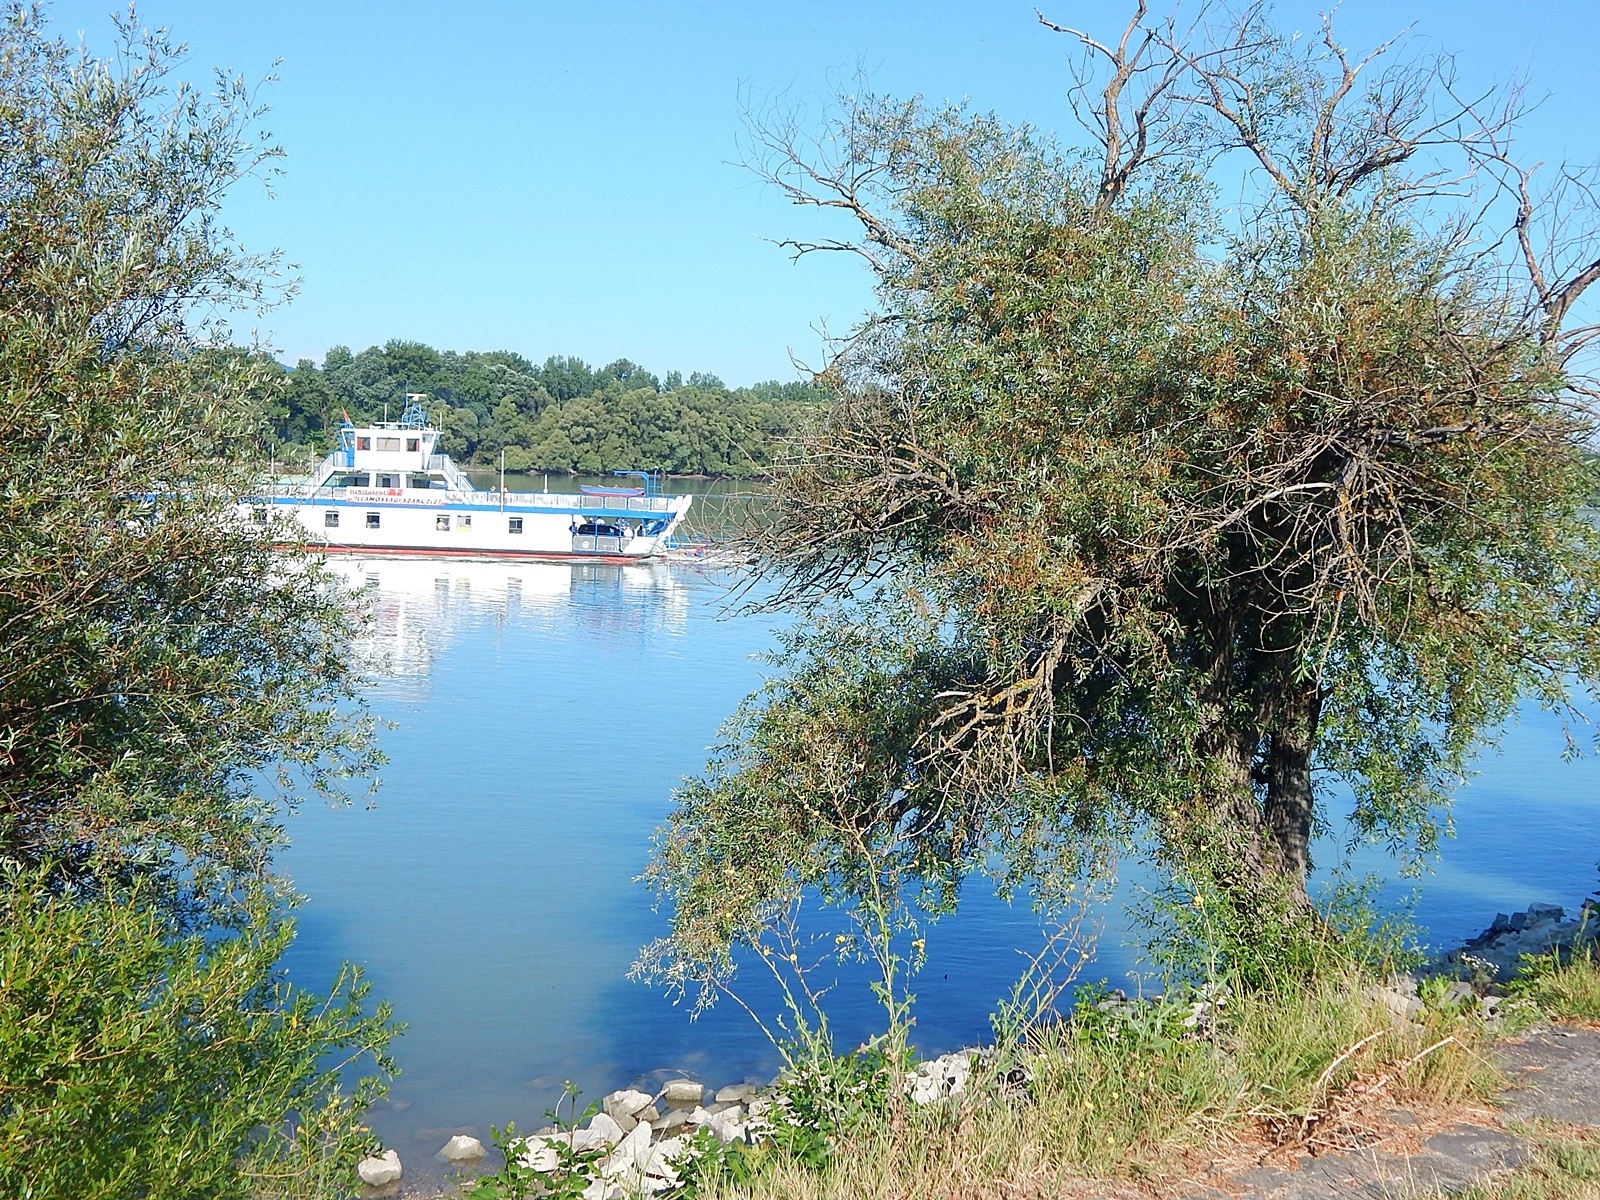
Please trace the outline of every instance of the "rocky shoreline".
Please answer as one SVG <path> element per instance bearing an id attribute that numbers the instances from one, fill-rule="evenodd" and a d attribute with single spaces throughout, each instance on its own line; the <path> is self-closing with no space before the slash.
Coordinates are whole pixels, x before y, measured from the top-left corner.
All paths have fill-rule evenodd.
<path id="1" fill-rule="evenodd" d="M 521 1165 L 541 1174 L 572 1173 L 584 1183 L 583 1200 L 610 1200 L 665 1191 L 679 1184 L 686 1164 L 714 1138 L 717 1144 L 758 1144 L 771 1135 L 773 1118 L 785 1104 L 784 1075 L 763 1086 L 741 1081 L 715 1089 L 687 1077 L 670 1079 L 655 1093 L 624 1087 L 602 1097 L 599 1110 L 582 1127 L 541 1129 L 519 1141 Z M 1419 1016 L 1428 1005 L 1479 1006 L 1484 1021 L 1497 1023 L 1524 956 L 1539 956 L 1600 943 L 1600 901 L 1586 898 L 1573 918 L 1557 904 L 1533 904 L 1524 912 L 1498 915 L 1480 935 L 1408 972 L 1395 974 L 1369 991 L 1401 1023 Z M 901 1091 L 908 1103 L 919 1107 L 965 1099 L 975 1070 L 990 1057 L 983 1047 L 970 1047 L 916 1063 L 902 1078 Z M 359 1163 L 363 1200 L 397 1196 L 404 1168 L 392 1147 Z M 468 1170 L 482 1161 L 486 1150 L 476 1137 L 455 1134 L 439 1153 L 448 1164 Z M 1227 999 L 1200 991 L 1191 1002 L 1183 1024 L 1201 1035 Z M 1132 997 L 1113 989 L 1097 1005 L 1097 1010 L 1114 1018 L 1141 1005 L 1162 1002 L 1161 996 Z M 1025 1067 L 1020 1078 L 999 1080 L 1001 1092 L 1014 1101 L 1026 1092 Z"/>

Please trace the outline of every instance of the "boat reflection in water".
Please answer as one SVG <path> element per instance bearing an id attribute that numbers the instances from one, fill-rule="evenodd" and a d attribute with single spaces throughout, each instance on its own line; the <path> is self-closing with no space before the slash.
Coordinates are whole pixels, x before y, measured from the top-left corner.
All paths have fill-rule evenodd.
<path id="1" fill-rule="evenodd" d="M 560 624 L 613 638 L 642 635 L 686 635 L 690 595 L 672 566 L 657 559 L 632 563 L 519 561 L 512 562 L 350 557 L 328 559 L 327 570 L 361 597 L 371 622 L 350 645 L 354 658 L 373 680 L 377 694 L 401 697 L 415 690 L 407 685 L 425 680 L 454 639 L 468 626 L 548 628 Z"/>

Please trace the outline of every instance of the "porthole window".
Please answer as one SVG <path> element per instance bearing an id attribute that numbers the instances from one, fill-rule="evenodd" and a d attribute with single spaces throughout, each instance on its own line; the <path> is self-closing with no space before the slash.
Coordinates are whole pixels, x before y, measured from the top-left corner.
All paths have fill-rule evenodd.
<path id="1" fill-rule="evenodd" d="M 523 518 L 519 517 L 513 517 L 508 519 L 508 531 L 512 534 L 521 534 L 523 531 Z"/>
<path id="2" fill-rule="evenodd" d="M 449 531 L 451 527 L 449 514 L 440 514 L 436 516 L 436 531 Z"/>
<path id="3" fill-rule="evenodd" d="M 377 512 L 368 512 L 366 515 L 366 528 L 371 529 L 376 529 L 380 528 L 381 518 L 381 514 Z"/>
<path id="4" fill-rule="evenodd" d="M 461 530 L 470 529 L 472 522 L 471 514 L 458 514 L 456 517 L 456 530 Z"/>
<path id="5" fill-rule="evenodd" d="M 338 528 L 340 523 L 340 513 L 336 510 L 330 509 L 325 512 L 324 517 L 324 522 L 325 528 Z"/>

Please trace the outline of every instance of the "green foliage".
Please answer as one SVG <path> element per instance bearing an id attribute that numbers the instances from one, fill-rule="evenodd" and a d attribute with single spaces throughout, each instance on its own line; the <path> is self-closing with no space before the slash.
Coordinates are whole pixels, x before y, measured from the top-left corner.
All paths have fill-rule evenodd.
<path id="1" fill-rule="evenodd" d="M 341 1092 L 347 1068 L 363 1059 L 383 1072 L 393 1069 L 383 1050 L 396 1031 L 386 1004 L 364 1012 L 367 984 L 349 967 L 323 997 L 287 985 L 277 964 L 294 930 L 269 891 L 253 887 L 240 897 L 229 928 L 193 934 L 171 913 L 163 891 L 146 880 L 91 896 L 51 893 L 45 871 L 11 877 L 0 900 L 0 1192 L 48 1200 L 311 1195 L 320 1177 L 329 1196 L 347 1187 L 360 1152 L 372 1146 L 360 1116 L 385 1090 L 370 1077 Z"/>
<path id="2" fill-rule="evenodd" d="M 190 323 L 193 314 L 270 299 L 271 261 L 242 254 L 214 223 L 223 189 L 264 160 L 247 131 L 258 113 L 243 81 L 221 79 L 215 100 L 166 79 L 178 50 L 162 36 L 140 37 L 128 26 L 118 61 L 84 59 L 44 34 L 35 10 L 14 4 L 0 13 L 0 213 L 0 390 L 0 730 L 0 858 L 16 861 L 171 863 L 255 871 L 275 836 L 275 798 L 258 794 L 263 771 L 285 798 L 301 785 L 332 793 L 343 775 L 370 770 L 375 754 L 351 686 L 346 605 L 312 565 L 275 554 L 271 536 L 239 529 L 234 506 L 256 483 L 259 397 L 271 382 L 261 356 L 235 350 Z"/>
<path id="3" fill-rule="evenodd" d="M 371 1079 L 341 1091 L 343 1070 L 364 1055 L 387 1071 L 388 1009 L 364 1013 L 365 984 L 347 969 L 323 998 L 287 986 L 277 965 L 293 931 L 266 866 L 280 835 L 279 806 L 308 791 L 333 796 L 378 760 L 351 676 L 349 606 L 317 565 L 271 543 L 295 541 L 287 527 L 252 528 L 236 514 L 266 465 L 256 453 L 277 386 L 270 358 L 229 344 L 225 314 L 263 307 L 285 291 L 273 257 L 245 254 L 217 221 L 228 185 L 265 168 L 277 152 L 251 130 L 262 113 L 247 82 L 220 74 L 210 91 L 172 82 L 182 50 L 163 33 L 141 33 L 128 15 L 114 56 L 97 60 L 48 35 L 36 5 L 0 7 L 0 580 L 0 1191 L 39 1198 L 324 1197 L 348 1192 L 357 1151 L 371 1145 L 359 1117 L 380 1089 Z"/>
<path id="4" fill-rule="evenodd" d="M 1571 951 L 1553 951 L 1547 955 L 1524 956 L 1518 977 L 1509 984 L 1512 994 L 1530 1001 L 1551 1018 L 1562 1020 L 1600 1022 L 1600 956 L 1593 941 Z"/>
<path id="5" fill-rule="evenodd" d="M 775 605 L 812 622 L 785 645 L 775 676 L 739 713 L 702 777 L 688 782 L 660 843 L 651 879 L 672 908 L 677 949 L 710 962 L 729 940 L 748 936 L 798 880 L 862 896 L 866 885 L 902 884 L 937 909 L 948 907 L 963 876 L 996 869 L 1006 886 L 1033 883 L 1046 901 L 1108 845 L 1151 850 L 1158 871 L 1203 881 L 1209 913 L 1231 908 L 1228 955 L 1254 938 L 1277 944 L 1253 974 L 1281 975 L 1317 926 L 1305 886 L 1314 835 L 1346 815 L 1354 838 L 1379 841 L 1417 862 L 1435 847 L 1451 795 L 1476 752 L 1527 697 L 1570 716 L 1600 673 L 1600 534 L 1587 508 L 1596 486 L 1592 384 L 1572 358 L 1589 334 L 1566 323 L 1595 241 L 1562 242 L 1562 263 L 1527 260 L 1494 225 L 1561 228 L 1561 213 L 1476 195 L 1451 214 L 1430 182 L 1457 168 L 1468 178 L 1499 132 L 1422 135 L 1423 97 L 1444 94 L 1429 60 L 1400 63 L 1367 85 L 1345 82 L 1343 53 L 1262 25 L 1253 8 L 1237 27 L 1195 25 L 1197 42 L 1158 51 L 1170 30 L 1122 42 L 1170 57 L 1170 73 L 1114 77 L 1105 98 L 1139 137 L 1074 148 L 994 116 L 856 96 L 818 137 L 780 115 L 751 131 L 770 155 L 761 169 L 798 204 L 843 210 L 860 222 L 856 247 L 874 266 L 880 310 L 847 341 L 825 377 L 838 390 L 776 475 L 774 516 L 750 544 L 776 585 Z M 1117 90 L 1131 78 L 1173 79 L 1146 111 Z M 1355 802 L 1347 815 L 1327 810 L 1330 787 L 1347 786 Z M 1485 247 L 1508 247 L 1509 260 L 1487 260 Z"/>
<path id="6" fill-rule="evenodd" d="M 308 359 L 281 373 L 281 386 L 268 407 L 274 436 L 283 442 L 326 448 L 327 431 L 337 426 L 344 411 L 359 421 L 399 415 L 407 392 L 427 393 L 432 417 L 447 434 L 440 446 L 463 462 L 498 463 L 503 448 L 507 469 L 598 474 L 616 470 L 651 469 L 676 474 L 747 477 L 767 474 L 782 440 L 794 434 L 827 393 L 812 384 L 767 382 L 729 391 L 716 376 L 693 374 L 686 383 L 674 373 L 666 383 L 626 359 L 594 370 L 576 358 L 551 357 L 540 367 L 511 352 L 440 352 L 416 343 L 394 341 L 353 354 L 344 346 L 330 349 L 320 369 Z"/>
<path id="7" fill-rule="evenodd" d="M 607 1156 L 605 1150 L 577 1151 L 570 1140 L 565 1144 L 556 1142 L 551 1148 L 556 1160 L 552 1170 L 537 1171 L 524 1160 L 528 1149 L 526 1136 L 519 1136 L 513 1121 L 503 1129 L 491 1125 L 491 1138 L 505 1161 L 498 1172 L 478 1177 L 463 1185 L 463 1195 L 469 1200 L 526 1200 L 531 1196 L 553 1197 L 557 1200 L 579 1200 L 595 1179 L 597 1165 Z M 578 1089 L 571 1080 L 564 1082 L 563 1097 L 545 1115 L 555 1128 L 570 1133 L 580 1122 L 598 1112 L 600 1105 L 595 1103 L 580 1117 L 577 1109 Z M 564 1122 L 562 1117 L 562 1104 L 567 1104 L 569 1119 Z"/>

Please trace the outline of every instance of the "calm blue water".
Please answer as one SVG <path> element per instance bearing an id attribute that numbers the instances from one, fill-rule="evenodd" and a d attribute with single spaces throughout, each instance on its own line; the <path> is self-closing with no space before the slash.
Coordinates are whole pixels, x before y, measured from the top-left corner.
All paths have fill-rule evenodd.
<path id="1" fill-rule="evenodd" d="M 288 967 L 297 982 L 320 988 L 345 958 L 362 966 L 409 1027 L 395 1048 L 403 1073 L 373 1127 L 419 1169 L 453 1130 L 487 1136 L 489 1123 L 537 1126 L 569 1077 L 591 1098 L 649 1073 L 692 1071 L 715 1083 L 773 1074 L 777 1057 L 749 1019 L 728 1003 L 691 1023 L 686 1006 L 624 977 L 640 946 L 664 931 L 638 876 L 678 778 L 699 769 L 719 724 L 760 678 L 751 656 L 772 643 L 766 618 L 721 616 L 726 579 L 682 567 L 370 561 L 344 564 L 354 582 L 369 588 L 377 620 L 371 641 L 354 650 L 380 663 L 370 697 L 375 712 L 396 725 L 382 736 L 389 758 L 375 809 L 308 806 L 290 819 L 291 846 L 280 862 L 308 898 Z M 1544 899 L 1571 906 L 1594 887 L 1600 850 L 1600 763 L 1561 764 L 1559 731 L 1534 712 L 1461 795 L 1455 812 L 1460 834 L 1422 885 L 1418 916 L 1440 944 L 1478 931 L 1492 915 Z M 975 883 L 958 913 L 929 932 L 929 964 L 916 982 L 919 1044 L 932 1053 L 984 1036 L 987 1016 L 1039 939 L 1031 912 L 1001 904 Z M 878 1015 L 858 976 L 845 978 L 829 1002 L 841 1043 L 853 1044 L 878 1026 Z M 1135 964 L 1122 920 L 1112 906 L 1093 976 L 1120 976 Z M 775 1011 L 775 994 L 750 975 L 748 996 L 760 1011 Z"/>

